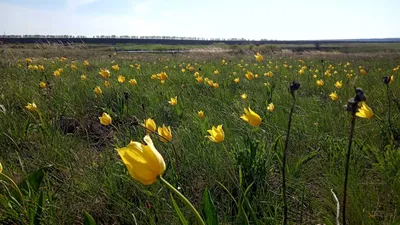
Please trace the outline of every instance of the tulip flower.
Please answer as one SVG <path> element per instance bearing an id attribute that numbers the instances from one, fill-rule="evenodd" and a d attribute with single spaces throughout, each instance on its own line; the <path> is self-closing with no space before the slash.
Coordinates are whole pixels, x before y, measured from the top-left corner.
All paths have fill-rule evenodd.
<path id="1" fill-rule="evenodd" d="M 98 86 L 97 85 L 94 89 L 95 94 L 97 95 L 101 95 L 102 93 L 102 91 L 100 87 Z"/>
<path id="2" fill-rule="evenodd" d="M 334 84 L 336 88 L 340 89 L 341 87 L 342 89 L 342 81 L 336 81 L 336 83 Z"/>
<path id="3" fill-rule="evenodd" d="M 107 69 L 100 69 L 99 75 L 100 74 L 103 78 L 107 78 L 111 76 L 109 75 L 111 75 L 109 70 Z"/>
<path id="4" fill-rule="evenodd" d="M 110 83 L 109 81 L 104 81 L 104 86 L 107 88 L 109 88 L 111 84 Z"/>
<path id="5" fill-rule="evenodd" d="M 59 77 L 61 74 L 60 70 L 57 70 L 53 72 L 53 74 L 55 77 Z"/>
<path id="6" fill-rule="evenodd" d="M 202 83 L 203 81 L 203 77 L 202 76 L 198 76 L 197 78 L 196 76 L 196 79 L 198 83 Z"/>
<path id="7" fill-rule="evenodd" d="M 240 81 L 240 79 L 239 78 L 235 78 L 234 81 L 237 85 Z"/>
<path id="8" fill-rule="evenodd" d="M 103 113 L 101 117 L 99 117 L 99 119 L 101 124 L 107 126 L 111 124 L 112 123 L 112 119 L 109 114 L 108 114 L 104 112 Z"/>
<path id="9" fill-rule="evenodd" d="M 28 103 L 25 107 L 26 109 L 32 112 L 33 112 L 37 110 L 37 106 L 33 101 L 32 103 Z"/>
<path id="10" fill-rule="evenodd" d="M 219 70 L 216 69 L 213 73 L 214 75 L 218 75 L 220 73 Z"/>
<path id="11" fill-rule="evenodd" d="M 267 109 L 269 112 L 273 112 L 275 108 L 274 104 L 273 103 L 269 103 L 271 104 L 268 104 Z"/>
<path id="12" fill-rule="evenodd" d="M 158 133 L 161 137 L 160 138 L 161 141 L 165 143 L 171 141 L 172 141 L 172 134 L 170 126 L 168 126 L 168 129 L 163 123 L 163 126 L 162 127 L 158 127 Z"/>
<path id="13" fill-rule="evenodd" d="M 81 75 L 81 77 L 80 77 L 82 81 L 85 81 L 87 79 L 86 75 Z"/>
<path id="14" fill-rule="evenodd" d="M 335 101 L 339 99 L 337 94 L 335 93 L 337 92 L 333 92 L 329 95 L 333 101 Z"/>
<path id="15" fill-rule="evenodd" d="M 155 121 L 153 119 L 149 118 L 145 120 L 145 124 L 144 125 L 146 129 L 147 133 L 155 132 L 157 127 Z"/>
<path id="16" fill-rule="evenodd" d="M 322 86 L 324 85 L 324 81 L 321 79 L 319 80 L 318 81 L 317 79 L 316 84 L 321 87 Z"/>
<path id="17" fill-rule="evenodd" d="M 263 61 L 263 57 L 260 53 L 256 53 L 258 54 L 254 55 L 256 59 L 258 62 L 262 62 Z"/>
<path id="18" fill-rule="evenodd" d="M 83 64 L 85 67 L 89 66 L 89 61 L 88 60 L 84 60 Z"/>
<path id="19" fill-rule="evenodd" d="M 117 65 L 113 65 L 112 68 L 116 71 L 118 71 L 120 69 L 118 63 Z"/>
<path id="20" fill-rule="evenodd" d="M 149 135 L 145 135 L 144 140 L 145 144 L 140 143 L 131 141 L 126 147 L 116 149 L 127 169 L 131 177 L 136 180 L 145 185 L 149 185 L 155 182 L 159 176 L 163 174 L 166 168 L 165 162 L 162 156 L 157 150 L 154 145 Z"/>
<path id="21" fill-rule="evenodd" d="M 250 109 L 250 106 L 247 110 L 246 108 L 244 109 L 245 113 L 240 118 L 247 122 L 251 125 L 255 127 L 257 127 L 261 124 L 262 120 L 260 116 L 256 113 Z"/>
<path id="22" fill-rule="evenodd" d="M 125 77 L 121 75 L 119 76 L 118 77 L 118 82 L 120 83 L 124 83 L 125 81 Z"/>
<path id="23" fill-rule="evenodd" d="M 368 73 L 363 69 L 360 69 L 360 74 L 364 76 Z"/>
<path id="24" fill-rule="evenodd" d="M 78 67 L 74 64 L 72 64 L 71 67 L 72 70 L 76 70 L 77 68 Z"/>
<path id="25" fill-rule="evenodd" d="M 246 75 L 245 75 L 248 80 L 253 80 L 254 78 L 254 74 L 252 72 L 248 71 L 247 71 Z"/>
<path id="26" fill-rule="evenodd" d="M 176 98 L 171 98 L 170 102 L 169 100 L 168 103 L 173 106 L 177 105 L 177 96 L 174 97 Z"/>
<path id="27" fill-rule="evenodd" d="M 241 97 L 243 100 L 247 99 L 247 94 L 245 93 L 241 95 Z"/>
<path id="28" fill-rule="evenodd" d="M 204 118 L 204 111 L 200 110 L 198 113 L 198 117 L 200 118 Z"/>
<path id="29" fill-rule="evenodd" d="M 368 118 L 366 119 L 372 118 L 374 114 L 373 113 L 372 109 L 365 103 L 365 101 L 360 102 L 361 106 L 360 105 L 357 113 L 356 111 L 356 116 L 360 117 L 361 118 Z"/>
<path id="30" fill-rule="evenodd" d="M 218 125 L 217 127 L 213 126 L 211 130 L 207 130 L 207 131 L 210 135 L 211 136 L 207 136 L 212 142 L 221 143 L 223 140 L 224 142 L 224 136 L 225 138 L 224 132 L 222 126 L 223 125 Z"/>
<path id="31" fill-rule="evenodd" d="M 216 89 L 219 88 L 219 84 L 217 83 L 213 83 L 213 87 Z"/>
<path id="32" fill-rule="evenodd" d="M 137 83 L 136 79 L 130 79 L 129 82 L 132 86 L 137 85 Z"/>
<path id="33" fill-rule="evenodd" d="M 43 65 L 39 65 L 38 68 L 39 70 L 43 72 L 45 69 Z"/>
<path id="34" fill-rule="evenodd" d="M 47 83 L 42 81 L 39 83 L 40 88 L 42 88 L 43 89 L 47 87 Z"/>

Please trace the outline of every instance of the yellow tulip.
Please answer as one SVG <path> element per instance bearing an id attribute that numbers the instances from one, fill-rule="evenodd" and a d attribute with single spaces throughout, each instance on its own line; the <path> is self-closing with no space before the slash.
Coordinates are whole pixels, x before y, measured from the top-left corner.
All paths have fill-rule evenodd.
<path id="1" fill-rule="evenodd" d="M 30 58 L 26 58 L 26 63 L 30 64 L 31 63 L 34 61 Z"/>
<path id="2" fill-rule="evenodd" d="M 3 169 L 2 163 L 0 163 L 0 173 L 2 173 Z"/>
<path id="3" fill-rule="evenodd" d="M 367 73 L 364 69 L 360 69 L 360 74 L 365 76 Z"/>
<path id="4" fill-rule="evenodd" d="M 336 81 L 336 83 L 334 84 L 336 88 L 340 89 L 341 87 L 342 89 L 342 81 Z"/>
<path id="5" fill-rule="evenodd" d="M 241 95 L 241 97 L 243 100 L 247 99 L 247 94 L 245 93 Z"/>
<path id="6" fill-rule="evenodd" d="M 198 113 L 198 117 L 200 118 L 204 118 L 204 113 L 201 109 Z"/>
<path id="7" fill-rule="evenodd" d="M 269 112 L 273 112 L 275 108 L 274 104 L 273 103 L 269 103 L 271 104 L 268 104 L 267 109 Z"/>
<path id="8" fill-rule="evenodd" d="M 252 72 L 248 71 L 247 71 L 246 75 L 245 75 L 248 80 L 253 80 L 254 78 L 254 76 Z"/>
<path id="9" fill-rule="evenodd" d="M 368 119 L 373 117 L 373 112 L 371 108 L 364 102 L 366 101 L 363 101 L 360 103 L 361 107 L 359 106 L 358 112 L 356 112 L 356 116 L 363 118 L 367 118 Z"/>
<path id="10" fill-rule="evenodd" d="M 160 138 L 161 141 L 165 143 L 171 141 L 172 141 L 172 134 L 170 126 L 169 125 L 167 129 L 163 123 L 163 126 L 162 127 L 158 127 L 158 133 L 161 137 Z"/>
<path id="11" fill-rule="evenodd" d="M 219 84 L 217 83 L 213 83 L 213 87 L 216 89 L 219 88 Z"/>
<path id="12" fill-rule="evenodd" d="M 63 62 L 67 60 L 67 58 L 63 57 L 61 57 L 60 61 Z"/>
<path id="13" fill-rule="evenodd" d="M 112 68 L 116 71 L 118 71 L 120 69 L 118 63 L 117 65 L 113 65 Z"/>
<path id="14" fill-rule="evenodd" d="M 144 125 L 146 128 L 146 132 L 148 133 L 155 132 L 157 127 L 155 121 L 153 119 L 149 118 L 145 120 L 145 124 Z"/>
<path id="15" fill-rule="evenodd" d="M 120 83 L 124 83 L 125 81 L 125 77 L 123 75 L 119 75 L 121 76 L 118 76 L 118 82 Z"/>
<path id="16" fill-rule="evenodd" d="M 107 88 L 109 88 L 111 84 L 110 83 L 109 81 L 104 81 L 104 86 Z"/>
<path id="17" fill-rule="evenodd" d="M 33 101 L 32 103 L 28 103 L 25 107 L 26 109 L 32 112 L 37 110 L 37 107 L 35 103 Z"/>
<path id="18" fill-rule="evenodd" d="M 224 141 L 224 136 L 225 138 L 224 132 L 222 126 L 223 125 L 218 125 L 217 127 L 213 126 L 211 130 L 207 130 L 207 131 L 210 135 L 211 136 L 207 136 L 210 140 L 214 142 L 219 143 L 223 141 Z"/>
<path id="19" fill-rule="evenodd" d="M 169 104 L 173 106 L 177 105 L 177 96 L 174 97 L 176 98 L 171 98 L 171 101 L 168 101 Z"/>
<path id="20" fill-rule="evenodd" d="M 47 84 L 46 82 L 41 81 L 39 84 L 40 88 L 43 88 L 41 89 L 46 88 Z"/>
<path id="21" fill-rule="evenodd" d="M 135 85 L 137 85 L 137 83 L 136 79 L 131 79 L 130 78 L 129 83 L 134 86 Z"/>
<path id="22" fill-rule="evenodd" d="M 99 75 L 100 74 L 103 78 L 107 78 L 111 76 L 109 75 L 111 75 L 109 70 L 107 69 L 100 69 Z"/>
<path id="23" fill-rule="evenodd" d="M 244 109 L 245 113 L 240 118 L 247 122 L 251 125 L 256 127 L 260 125 L 262 121 L 261 117 L 256 113 L 250 109 L 250 106 L 247 110 L 246 108 Z"/>
<path id="24" fill-rule="evenodd" d="M 198 83 L 202 83 L 203 81 L 203 77 L 199 76 L 197 77 L 196 78 L 196 79 Z"/>
<path id="25" fill-rule="evenodd" d="M 55 70 L 57 71 L 54 71 L 53 75 L 56 77 L 58 77 L 62 74 L 61 73 L 59 70 Z"/>
<path id="26" fill-rule="evenodd" d="M 317 80 L 316 84 L 321 87 L 322 86 L 324 85 L 324 81 L 321 79 L 319 80 Z"/>
<path id="27" fill-rule="evenodd" d="M 162 72 L 156 75 L 158 79 L 163 80 L 165 80 L 163 81 L 167 80 L 168 76 L 165 72 Z"/>
<path id="28" fill-rule="evenodd" d="M 394 75 L 392 75 L 389 77 L 389 81 L 388 84 L 391 84 L 394 80 Z"/>
<path id="29" fill-rule="evenodd" d="M 38 68 L 40 71 L 44 71 L 45 69 L 43 65 L 39 65 Z"/>
<path id="30" fill-rule="evenodd" d="M 72 64 L 71 67 L 72 70 L 76 70 L 77 68 L 78 67 L 74 64 Z"/>
<path id="31" fill-rule="evenodd" d="M 127 169 L 131 177 L 136 180 L 145 185 L 149 185 L 153 183 L 157 180 L 157 177 L 163 174 L 166 168 L 165 162 L 162 156 L 157 150 L 154 145 L 149 135 L 147 135 L 143 138 L 146 144 L 131 141 L 126 147 L 116 149 Z"/>
<path id="32" fill-rule="evenodd" d="M 329 96 L 330 96 L 333 101 L 334 101 L 338 100 L 338 94 L 337 96 L 336 92 L 332 92 Z"/>
<path id="33" fill-rule="evenodd" d="M 88 65 L 89 67 L 89 61 L 88 60 L 84 60 L 83 65 L 87 67 Z"/>
<path id="34" fill-rule="evenodd" d="M 102 91 L 100 87 L 98 86 L 97 85 L 94 89 L 95 94 L 97 95 L 101 95 L 102 93 Z"/>
<path id="35" fill-rule="evenodd" d="M 213 73 L 214 75 L 218 75 L 220 73 L 219 70 L 216 69 Z"/>
<path id="36" fill-rule="evenodd" d="M 234 81 L 237 85 L 240 81 L 240 79 L 239 78 L 235 78 Z"/>
<path id="37" fill-rule="evenodd" d="M 254 55 L 256 59 L 258 62 L 262 62 L 263 61 L 263 57 L 260 53 L 256 53 L 258 54 Z"/>
<path id="38" fill-rule="evenodd" d="M 81 80 L 84 81 L 87 79 L 86 75 L 81 75 Z"/>
<path id="39" fill-rule="evenodd" d="M 103 113 L 101 117 L 99 117 L 99 119 L 101 124 L 107 126 L 111 124 L 112 123 L 112 119 L 109 114 L 108 114 L 104 112 Z"/>

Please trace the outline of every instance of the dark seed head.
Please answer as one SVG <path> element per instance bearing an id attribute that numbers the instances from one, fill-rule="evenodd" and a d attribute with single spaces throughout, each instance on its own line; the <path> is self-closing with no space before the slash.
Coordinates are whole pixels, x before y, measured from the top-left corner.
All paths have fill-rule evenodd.
<path id="1" fill-rule="evenodd" d="M 290 84 L 289 89 L 289 91 L 293 93 L 294 92 L 300 88 L 300 83 L 296 81 L 294 81 Z"/>
<path id="2" fill-rule="evenodd" d="M 356 88 L 355 92 L 356 92 L 355 102 L 356 101 L 358 102 L 356 103 L 363 101 L 367 100 L 366 99 L 366 98 L 362 89 L 360 88 Z"/>
<path id="3" fill-rule="evenodd" d="M 390 83 L 391 79 L 391 77 L 389 76 L 384 76 L 386 77 L 382 77 L 383 81 L 384 84 L 388 85 Z"/>

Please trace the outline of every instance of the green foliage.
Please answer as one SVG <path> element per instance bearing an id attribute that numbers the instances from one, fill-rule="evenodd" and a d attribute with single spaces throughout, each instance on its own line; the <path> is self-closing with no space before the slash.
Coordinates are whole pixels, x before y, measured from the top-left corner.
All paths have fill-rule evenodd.
<path id="1" fill-rule="evenodd" d="M 114 149 L 126 145 L 130 140 L 141 141 L 146 132 L 136 122 L 143 123 L 144 119 L 153 118 L 159 126 L 171 126 L 173 137 L 172 143 L 162 143 L 156 135 L 152 135 L 155 145 L 165 159 L 169 168 L 163 177 L 178 187 L 197 209 L 201 209 L 205 219 L 211 224 L 281 224 L 282 220 L 281 171 L 283 145 L 291 99 L 287 86 L 294 80 L 301 82 L 294 115 L 288 152 L 288 201 L 290 222 L 294 224 L 335 224 L 336 204 L 330 191 L 334 190 L 341 201 L 345 156 L 348 137 L 349 118 L 343 107 L 349 98 L 354 97 L 354 86 L 362 87 L 367 95 L 367 102 L 377 116 L 369 120 L 357 119 L 353 152 L 350 160 L 348 217 L 351 224 L 397 224 L 400 218 L 399 147 L 400 140 L 395 128 L 391 137 L 387 129 L 387 104 L 386 89 L 381 80 L 382 74 L 396 76 L 391 88 L 393 93 L 392 118 L 393 128 L 400 127 L 400 109 L 398 105 L 398 72 L 393 71 L 400 63 L 398 54 L 353 55 L 320 53 L 286 54 L 264 54 L 264 61 L 260 63 L 255 61 L 254 52 L 277 52 L 270 46 L 240 46 L 216 46 L 221 48 L 234 50 L 235 54 L 226 52 L 175 54 L 131 54 L 118 52 L 115 56 L 110 48 L 101 50 L 94 47 L 86 49 L 45 46 L 39 49 L 26 48 L 7 50 L 0 56 L 0 74 L 4 85 L 0 85 L 0 159 L 5 173 L 18 183 L 23 196 L 25 208 L 15 187 L 4 179 L 0 182 L 1 223 L 83 224 L 86 217 L 81 212 L 89 212 L 95 216 L 97 224 L 177 224 L 192 220 L 192 214 L 186 207 L 176 208 L 168 197 L 168 192 L 160 182 L 144 186 L 132 180 Z M 255 129 L 239 118 L 248 106 L 262 117 L 262 125 Z M 221 143 L 213 143 L 206 138 L 208 129 L 223 124 L 226 139 Z M 44 64 L 45 72 L 27 69 L 25 57 L 34 57 L 34 64 Z M 98 75 L 99 68 L 109 68 L 111 88 L 104 87 L 104 79 Z M 210 87 L 207 83 L 198 83 L 193 76 L 195 72 L 219 84 L 219 88 Z M 100 126 L 98 118 L 105 111 L 113 118 L 113 126 Z M 169 76 L 164 85 L 150 76 L 165 71 Z M 36 102 L 39 112 L 29 112 L 23 107 L 29 102 Z M 252 81 L 245 78 L 246 70 L 259 75 Z M 94 86 L 100 86 L 104 93 L 97 98 L 93 91 Z M 178 105 L 174 107 L 168 104 L 169 99 L 178 95 Z M 275 104 L 275 112 L 266 111 L 266 102 Z M 359 65 L 369 69 L 365 77 L 359 74 Z M 325 83 L 321 88 L 315 84 L 314 74 Z M 328 95 L 335 90 L 340 100 L 332 101 Z M 50 171 L 33 172 L 47 165 L 54 165 Z M 39 88 L 39 81 L 46 81 L 49 86 L 43 90 Z M 330 77 L 323 75 L 330 64 L 333 68 Z M 54 77 L 53 72 L 61 67 L 63 71 L 60 77 Z M 121 84 L 116 80 L 119 75 L 126 76 L 126 82 Z M 333 85 L 340 80 L 344 82 L 340 90 Z M 73 71 L 70 66 L 73 59 L 79 69 Z M 127 81 L 134 78 L 138 82 L 136 86 L 130 85 Z M 63 56 L 69 58 L 64 63 L 54 58 Z M 115 63 L 120 66 L 119 72 L 110 69 Z M 201 119 L 196 113 L 204 110 L 205 117 Z M 83 67 L 82 60 L 89 60 L 90 66 Z M 305 65 L 304 75 L 299 75 L 298 70 Z M 87 76 L 86 82 L 79 79 L 83 73 Z M 269 71 L 273 72 L 273 77 L 263 76 Z M 249 97 L 245 100 L 240 99 L 243 92 Z M 232 81 L 237 77 L 241 79 L 237 85 Z M 188 63 L 195 68 L 189 72 Z M 217 68 L 220 75 L 212 75 Z M 117 46 L 126 49 L 134 46 Z M 220 63 L 224 59 L 227 65 Z M 134 64 L 140 64 L 140 70 Z"/>

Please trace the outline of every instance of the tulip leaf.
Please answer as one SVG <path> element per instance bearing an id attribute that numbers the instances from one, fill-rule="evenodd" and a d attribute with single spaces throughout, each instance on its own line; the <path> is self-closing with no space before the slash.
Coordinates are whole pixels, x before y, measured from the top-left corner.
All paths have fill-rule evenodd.
<path id="1" fill-rule="evenodd" d="M 89 213 L 85 212 L 84 213 L 84 225 L 96 225 L 96 223 L 94 219 Z"/>
<path id="2" fill-rule="evenodd" d="M 50 166 L 46 166 L 35 171 L 29 174 L 28 177 L 21 181 L 18 185 L 19 188 L 22 193 L 29 193 L 33 195 L 37 193 L 43 180 L 46 171 L 50 168 L 51 168 L 51 164 Z M 18 190 L 14 190 L 13 192 L 13 196 L 20 202 L 22 201 L 18 192 Z"/>
<path id="3" fill-rule="evenodd" d="M 210 193 L 207 187 L 204 191 L 203 196 L 203 213 L 205 217 L 205 221 L 207 225 L 217 225 L 218 223 L 217 213 L 215 207 Z"/>
<path id="4" fill-rule="evenodd" d="M 172 195 L 173 194 L 170 194 L 171 200 L 176 213 L 178 216 L 182 225 L 188 225 L 188 223 L 182 212 L 176 202 Z"/>

